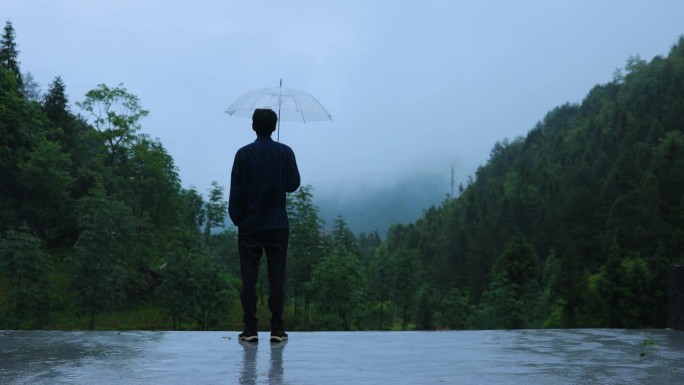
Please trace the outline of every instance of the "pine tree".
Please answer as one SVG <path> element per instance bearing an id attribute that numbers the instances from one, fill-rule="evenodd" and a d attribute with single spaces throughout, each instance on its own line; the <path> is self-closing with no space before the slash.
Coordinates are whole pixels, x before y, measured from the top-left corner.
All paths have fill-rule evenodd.
<path id="1" fill-rule="evenodd" d="M 43 98 L 43 109 L 50 120 L 58 124 L 62 123 L 67 118 L 69 113 L 68 106 L 68 99 L 65 93 L 65 86 L 60 76 L 57 76 L 50 85 L 48 91 Z"/>
<path id="2" fill-rule="evenodd" d="M 15 38 L 15 32 L 12 23 L 8 20 L 6 23 L 0 44 L 0 63 L 14 74 L 17 84 L 17 90 L 23 90 L 23 81 L 21 72 L 19 67 L 18 56 L 19 52 L 16 45 Z"/>
<path id="3" fill-rule="evenodd" d="M 40 101 L 42 92 L 40 86 L 30 71 L 23 74 L 22 79 L 23 85 L 21 91 L 27 100 L 32 101 Z"/>
<path id="4" fill-rule="evenodd" d="M 289 291 L 288 296 L 294 304 L 294 316 L 305 323 L 308 322 L 308 308 L 312 294 L 307 284 L 311 280 L 313 268 L 323 257 L 325 248 L 322 236 L 323 224 L 318 215 L 318 207 L 313 204 L 313 194 L 311 185 L 306 185 L 300 187 L 295 193 L 288 195 L 288 213 L 290 225 L 290 233 L 288 255 L 288 270 L 286 287 Z"/>

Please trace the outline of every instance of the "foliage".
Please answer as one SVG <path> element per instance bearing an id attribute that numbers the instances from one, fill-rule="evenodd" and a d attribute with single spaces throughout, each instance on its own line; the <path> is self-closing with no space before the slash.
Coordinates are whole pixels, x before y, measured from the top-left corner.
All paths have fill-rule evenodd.
<path id="1" fill-rule="evenodd" d="M 294 305 L 294 312 L 295 322 L 301 322 L 305 324 L 309 322 L 308 313 L 312 292 L 316 288 L 308 284 L 311 280 L 314 267 L 325 253 L 326 246 L 323 233 L 323 224 L 318 215 L 318 209 L 312 202 L 312 187 L 306 185 L 301 187 L 288 197 L 287 206 L 290 225 L 290 232 L 286 281 L 286 293 Z"/>
<path id="2" fill-rule="evenodd" d="M 469 305 L 474 307 L 465 328 L 567 327 L 664 327 L 666 318 L 667 296 L 665 284 L 669 265 L 684 262 L 682 243 L 682 204 L 684 200 L 682 135 L 684 128 L 684 37 L 675 45 L 667 58 L 656 57 L 650 63 L 635 57 L 630 58 L 622 75 L 609 84 L 595 86 L 580 105 L 563 105 L 553 110 L 524 137 L 495 143 L 489 160 L 456 198 L 428 211 L 415 224 L 395 227 L 388 234 L 387 242 L 397 250 L 406 250 L 417 255 L 430 272 L 431 282 L 442 294 L 442 303 L 448 303 L 452 293 L 468 293 Z M 439 310 L 437 319 L 449 328 L 451 322 Z"/>
<path id="3" fill-rule="evenodd" d="M 16 43 L 16 36 L 14 28 L 11 22 L 8 20 L 5 25 L 0 43 L 0 65 L 1 65 L 13 74 L 16 82 L 16 89 L 21 90 L 23 86 L 23 81 L 21 72 L 19 66 L 18 56 L 19 52 Z"/>
<path id="4" fill-rule="evenodd" d="M 632 56 L 611 82 L 593 87 L 580 104 L 566 104 L 553 109 L 523 137 L 495 142 L 488 161 L 459 190 L 459 194 L 424 210 L 422 217 L 413 223 L 392 225 L 383 241 L 377 231 L 355 236 L 341 214 L 327 230 L 313 201 L 313 186 L 303 186 L 288 197 L 290 232 L 286 289 L 289 329 L 463 329 L 553 327 L 605 327 L 656 328 L 665 326 L 667 297 L 666 281 L 669 266 L 684 261 L 684 44 L 682 37 L 667 56 L 647 61 Z M 41 99 L 36 97 L 39 86 L 28 76 L 22 79 L 13 27 L 7 22 L 0 47 L 0 277 L 0 328 L 94 328 L 104 315 L 135 313 L 141 327 L 166 322 L 169 329 L 224 329 L 241 325 L 237 312 L 239 263 L 236 228 L 225 225 L 226 207 L 222 186 L 214 181 L 206 199 L 193 188 L 183 189 L 174 161 L 161 142 L 141 134 L 141 119 L 148 114 L 138 98 L 121 86 L 98 85 L 76 104 L 84 115 L 72 113 L 64 82 L 57 76 Z M 266 295 L 263 273 L 260 284 L 262 300 Z"/>
<path id="5" fill-rule="evenodd" d="M 2 310 L 0 318 L 0 327 L 17 329 L 24 328 L 35 329 L 44 327 L 48 321 L 51 307 L 49 293 L 51 286 L 49 278 L 51 271 L 49 257 L 43 248 L 41 240 L 23 228 L 18 231 L 8 230 L 0 240 L 0 272 L 2 272 L 2 280 L 7 284 L 7 289 L 0 307 Z"/>
<path id="6" fill-rule="evenodd" d="M 174 330 L 184 329 L 183 324 L 189 324 L 203 330 L 208 330 L 225 324 L 227 314 L 232 304 L 234 296 L 237 292 L 235 280 L 215 261 L 207 259 L 203 246 L 190 234 L 177 234 L 176 239 L 169 244 L 166 251 L 167 259 L 162 268 L 163 280 L 158 290 L 159 298 L 167 316 L 171 318 Z"/>
<path id="7" fill-rule="evenodd" d="M 102 136 L 110 152 L 113 164 L 121 160 L 122 152 L 134 141 L 136 133 L 140 130 L 139 120 L 148 115 L 149 111 L 142 109 L 138 96 L 129 93 L 122 83 L 115 87 L 110 87 L 105 84 L 100 84 L 97 88 L 87 92 L 85 101 L 75 103 L 87 113 L 88 117 L 93 119 L 93 125 Z"/>
<path id="8" fill-rule="evenodd" d="M 225 214 L 228 209 L 228 204 L 224 197 L 223 189 L 217 181 L 213 181 L 209 193 L 209 199 L 206 205 L 205 242 L 209 242 L 212 229 L 218 228 L 223 226 L 225 222 Z"/>
<path id="9" fill-rule="evenodd" d="M 99 189 L 90 196 L 83 198 L 78 207 L 80 227 L 82 231 L 74 247 L 76 251 L 71 261 L 72 289 L 75 293 L 76 303 L 80 310 L 89 317 L 89 328 L 93 329 L 96 314 L 121 303 L 125 300 L 127 290 L 132 283 L 135 269 L 135 255 L 131 255 L 135 248 L 136 221 L 129 208 L 122 203 L 107 199 Z"/>
<path id="10" fill-rule="evenodd" d="M 347 330 L 356 329 L 360 326 L 355 322 L 358 315 L 360 304 L 364 303 L 363 298 L 363 289 L 358 283 L 363 281 L 361 268 L 356 256 L 343 249 L 338 253 L 326 256 L 322 261 L 315 266 L 309 285 L 314 293 L 315 307 L 315 315 L 312 320 L 317 329 L 330 330 Z"/>
<path id="11" fill-rule="evenodd" d="M 42 93 L 40 86 L 36 81 L 32 73 L 31 72 L 27 72 L 22 75 L 23 83 L 20 92 L 25 96 L 27 100 L 32 101 L 38 101 L 41 99 Z"/>

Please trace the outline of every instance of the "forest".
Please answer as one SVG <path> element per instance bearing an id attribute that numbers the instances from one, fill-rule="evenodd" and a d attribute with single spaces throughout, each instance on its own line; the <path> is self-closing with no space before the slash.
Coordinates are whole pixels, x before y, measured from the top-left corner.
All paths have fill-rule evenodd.
<path id="1" fill-rule="evenodd" d="M 684 263 L 684 37 L 680 37 L 667 56 L 646 61 L 635 55 L 607 83 L 594 86 L 579 104 L 565 104 L 550 111 L 525 136 L 494 143 L 488 161 L 453 195 L 425 211 L 414 223 L 392 225 L 386 235 L 376 232 L 353 234 L 342 215 L 326 225 L 313 202 L 314 187 L 305 185 L 289 196 L 290 246 L 288 257 L 286 327 L 290 330 L 407 330 L 556 328 L 664 328 L 667 323 L 668 267 Z M 141 100 L 122 85 L 97 85 L 72 107 L 63 80 L 57 76 L 43 94 L 30 73 L 21 72 L 15 29 L 8 20 L 1 37 L 0 64 L 0 329 L 97 330 L 241 330 L 236 230 L 227 221 L 226 189 L 217 181 L 204 193 L 182 186 L 177 167 L 162 143 L 142 133 L 143 118 L 148 114 Z M 265 269 L 262 265 L 260 283 L 260 322 L 267 322 Z"/>

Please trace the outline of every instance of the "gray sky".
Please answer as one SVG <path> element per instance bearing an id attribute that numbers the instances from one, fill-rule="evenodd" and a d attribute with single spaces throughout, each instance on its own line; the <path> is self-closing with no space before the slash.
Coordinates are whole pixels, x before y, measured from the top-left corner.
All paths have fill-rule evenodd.
<path id="1" fill-rule="evenodd" d="M 73 110 L 86 92 L 101 83 L 113 86 L 122 83 L 151 114 L 142 120 L 143 132 L 160 140 L 175 160 L 185 187 L 194 186 L 204 195 L 214 179 L 227 188 L 235 150 L 254 139 L 249 119 L 228 116 L 223 110 L 242 94 L 254 88 L 277 86 L 281 77 L 284 86 L 304 90 L 315 96 L 331 112 L 334 122 L 282 123 L 280 139 L 295 150 L 304 183 L 314 185 L 314 194 L 375 189 L 412 172 L 443 173 L 447 181 L 453 164 L 461 181 L 486 162 L 494 142 L 526 134 L 550 109 L 567 102 L 580 102 L 594 85 L 611 81 L 614 69 L 623 67 L 629 56 L 638 55 L 647 60 L 666 54 L 684 31 L 684 0 L 474 1 L 377 1 L 369 0 L 321 1 L 198 0 L 190 1 L 1 0 L 0 9 L 1 24 L 10 18 L 16 31 L 22 71 L 32 73 L 44 92 L 56 75 L 64 80 Z"/>

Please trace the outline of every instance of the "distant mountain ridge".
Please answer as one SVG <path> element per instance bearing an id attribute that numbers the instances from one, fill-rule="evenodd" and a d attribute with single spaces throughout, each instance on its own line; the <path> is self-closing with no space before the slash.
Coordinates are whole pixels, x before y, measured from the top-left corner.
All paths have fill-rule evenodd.
<path id="1" fill-rule="evenodd" d="M 352 192 L 348 191 L 314 193 L 313 203 L 320 208 L 319 216 L 325 223 L 325 227 L 331 227 L 337 217 L 341 215 L 355 234 L 378 232 L 383 239 L 388 230 L 393 224 L 414 222 L 422 216 L 424 211 L 446 199 L 450 189 L 448 175 L 444 175 L 425 173 L 407 175 L 402 179 L 388 185 L 365 192 L 361 191 Z"/>

